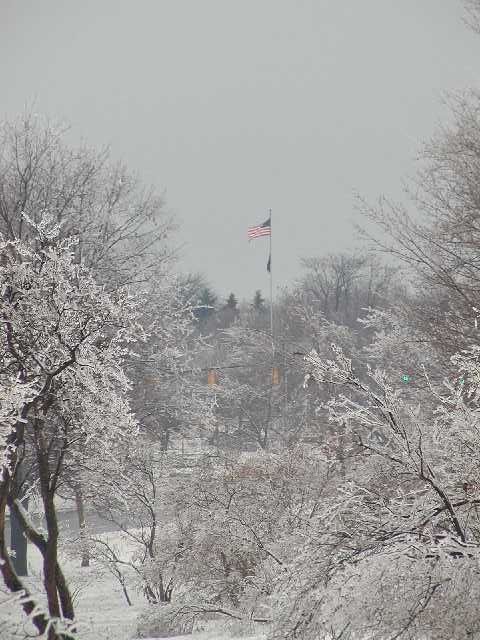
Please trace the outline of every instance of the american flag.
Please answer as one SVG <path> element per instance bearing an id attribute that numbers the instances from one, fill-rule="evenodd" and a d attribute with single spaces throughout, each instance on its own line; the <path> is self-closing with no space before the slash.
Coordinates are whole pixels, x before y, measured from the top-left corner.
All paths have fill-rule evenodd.
<path id="1" fill-rule="evenodd" d="M 264 236 L 271 236 L 271 218 L 269 217 L 265 222 L 260 225 L 248 228 L 248 238 L 251 239 Z"/>

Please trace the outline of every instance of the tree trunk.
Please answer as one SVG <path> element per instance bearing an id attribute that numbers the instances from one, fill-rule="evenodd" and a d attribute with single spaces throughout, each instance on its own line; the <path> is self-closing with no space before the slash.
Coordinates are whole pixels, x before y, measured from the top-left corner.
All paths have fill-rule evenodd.
<path id="1" fill-rule="evenodd" d="M 0 483 L 0 570 L 5 585 L 10 592 L 15 593 L 23 592 L 24 596 L 21 605 L 26 615 L 31 617 L 33 623 L 41 635 L 44 633 L 47 627 L 47 618 L 41 613 L 31 616 L 32 613 L 38 605 L 31 597 L 29 592 L 18 577 L 11 563 L 10 557 L 7 550 L 7 546 L 5 536 L 5 515 L 7 503 L 7 498 L 10 488 L 10 482 L 8 478 Z"/>
<path id="2" fill-rule="evenodd" d="M 46 592 L 49 612 L 52 617 L 63 617 L 73 621 L 74 617 L 73 603 L 68 586 L 58 565 L 58 521 L 54 502 L 55 488 L 51 486 L 48 453 L 43 441 L 43 436 L 39 422 L 36 422 L 35 442 L 41 492 L 48 535 L 43 555 L 44 588 Z"/>
<path id="3" fill-rule="evenodd" d="M 49 613 L 51 617 L 60 617 L 60 607 L 57 590 L 56 569 L 57 559 L 58 529 L 53 502 L 53 497 L 50 493 L 48 487 L 42 486 L 42 494 L 48 534 L 45 552 L 43 558 L 43 573 L 44 585 L 46 593 Z M 44 485 L 44 483 L 41 476 L 41 485 Z"/>
<path id="4" fill-rule="evenodd" d="M 47 542 L 45 537 L 35 529 L 31 527 L 29 522 L 25 518 L 23 514 L 18 500 L 14 500 L 10 497 L 8 502 L 11 512 L 15 512 L 17 518 L 27 538 L 39 551 L 43 558 L 47 551 Z M 56 568 L 55 568 L 60 600 L 63 614 L 65 618 L 72 619 L 74 616 L 73 605 L 65 578 L 57 560 Z"/>

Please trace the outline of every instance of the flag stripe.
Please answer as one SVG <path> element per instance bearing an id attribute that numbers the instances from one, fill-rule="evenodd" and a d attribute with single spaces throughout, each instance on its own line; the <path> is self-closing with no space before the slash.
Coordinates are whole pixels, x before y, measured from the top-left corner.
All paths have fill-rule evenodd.
<path id="1" fill-rule="evenodd" d="M 248 238 L 251 239 L 259 237 L 271 235 L 271 220 L 270 218 L 260 225 L 248 228 Z"/>
<path id="2" fill-rule="evenodd" d="M 263 236 L 268 236 L 272 233 L 270 227 L 252 227 L 248 229 L 248 238 L 252 238 L 251 239 Z"/>

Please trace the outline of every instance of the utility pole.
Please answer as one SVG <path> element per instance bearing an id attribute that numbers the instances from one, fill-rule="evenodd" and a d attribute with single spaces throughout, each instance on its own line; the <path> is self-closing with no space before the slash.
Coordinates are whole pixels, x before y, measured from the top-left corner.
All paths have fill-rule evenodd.
<path id="1" fill-rule="evenodd" d="M 286 345 L 284 341 L 284 400 L 284 411 L 283 409 L 284 417 L 284 429 L 286 434 L 288 422 L 287 416 L 288 402 L 288 385 L 287 362 L 287 356 Z"/>
<path id="2" fill-rule="evenodd" d="M 18 576 L 28 576 L 27 549 L 27 539 L 14 510 L 10 508 L 10 545 L 13 552 L 12 563 L 15 570 Z M 16 482 L 16 490 L 14 495 L 18 494 L 18 498 L 24 509 L 28 510 L 28 497 L 19 497 L 23 489 L 24 474 L 23 467 L 24 462 L 20 461 L 17 467 L 16 472 L 17 479 Z"/>

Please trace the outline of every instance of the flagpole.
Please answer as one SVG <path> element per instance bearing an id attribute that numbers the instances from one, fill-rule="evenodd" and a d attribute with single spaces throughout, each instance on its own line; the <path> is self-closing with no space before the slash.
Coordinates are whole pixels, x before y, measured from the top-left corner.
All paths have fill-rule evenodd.
<path id="1" fill-rule="evenodd" d="M 272 345 L 272 351 L 273 357 L 275 354 L 274 331 L 273 316 L 273 288 L 272 255 L 272 237 L 273 233 L 272 220 L 272 211 L 273 210 L 269 209 L 270 229 L 270 234 L 269 238 L 270 242 L 269 251 L 269 260 L 270 268 L 269 272 L 270 278 L 270 326 Z"/>

